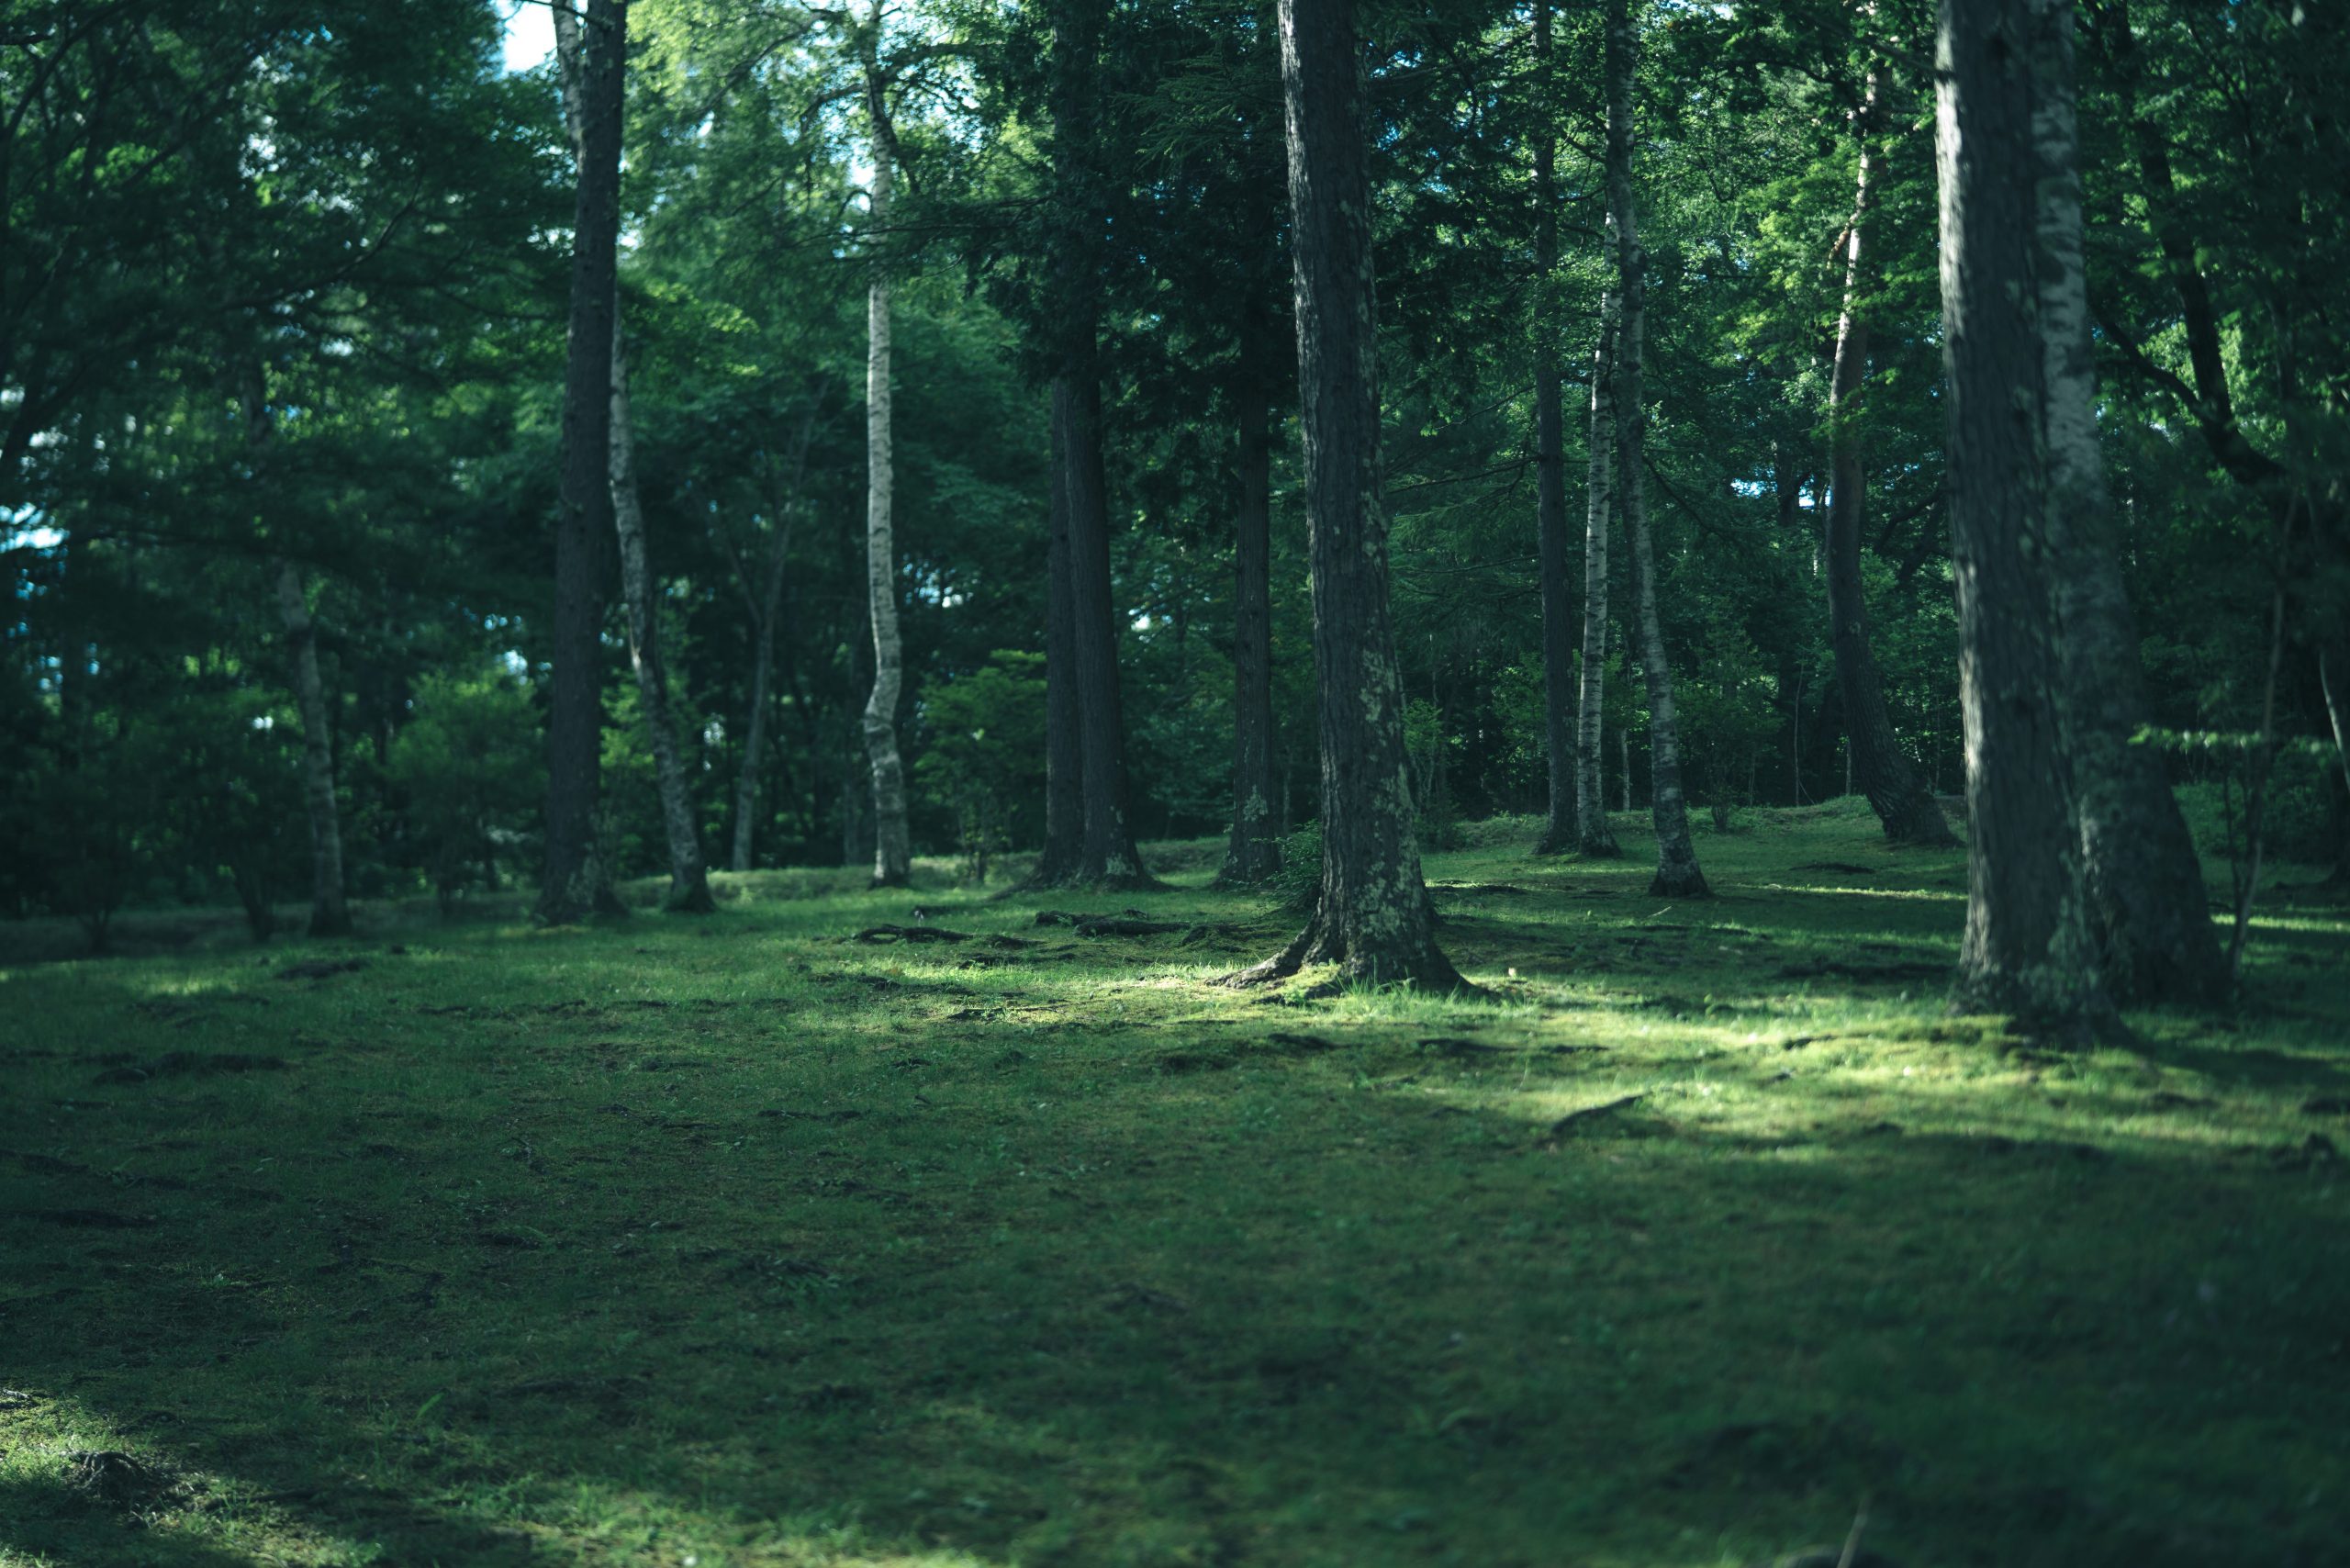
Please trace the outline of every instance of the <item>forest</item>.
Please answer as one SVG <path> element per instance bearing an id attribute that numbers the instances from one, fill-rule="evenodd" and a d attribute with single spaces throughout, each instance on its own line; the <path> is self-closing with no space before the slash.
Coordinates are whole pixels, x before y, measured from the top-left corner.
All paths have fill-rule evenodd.
<path id="1" fill-rule="evenodd" d="M 1498 1564 L 1698 1568 L 2310 1564 L 2341 1560 L 2350 955 L 2350 17 L 2311 0 L 0 0 L 0 1564 Z"/>

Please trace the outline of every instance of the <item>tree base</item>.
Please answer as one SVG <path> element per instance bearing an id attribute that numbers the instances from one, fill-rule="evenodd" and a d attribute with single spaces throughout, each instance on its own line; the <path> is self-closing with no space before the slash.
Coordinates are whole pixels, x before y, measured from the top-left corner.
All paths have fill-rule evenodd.
<path id="1" fill-rule="evenodd" d="M 347 909 L 330 909 L 315 906 L 305 927 L 306 935 L 314 938 L 345 937 L 353 934 L 354 926 Z M 275 925 L 272 923 L 271 931 L 258 934 L 265 937 L 274 932 Z"/>
<path id="2" fill-rule="evenodd" d="M 1238 990 L 1289 979 L 1306 969 L 1332 965 L 1337 972 L 1305 993 L 1313 1000 L 1335 996 L 1353 987 L 1396 988 L 1428 994 L 1460 997 L 1482 997 L 1491 994 L 1462 977 L 1431 939 L 1404 940 L 1371 950 L 1348 943 L 1317 914 L 1283 951 L 1259 963 L 1222 978 L 1220 983 Z"/>
<path id="3" fill-rule="evenodd" d="M 1623 852 L 1619 845 L 1612 837 L 1603 838 L 1588 838 L 1580 840 L 1576 846 L 1576 853 L 1585 859 L 1615 859 L 1623 857 Z"/>
<path id="4" fill-rule="evenodd" d="M 2101 988 L 2076 976 L 2058 973 L 2052 966 L 2030 969 L 1963 969 L 1954 981 L 1947 1011 L 1953 1015 L 1993 1015 L 2006 1018 L 2009 1032 L 2060 1046 L 2083 1047 L 2126 1036 L 2109 1000 Z"/>
<path id="5" fill-rule="evenodd" d="M 1659 867 L 1648 890 L 1648 896 L 1684 899 L 1707 899 L 1714 896 L 1701 871 L 1695 864 L 1686 866 Z"/>
<path id="6" fill-rule="evenodd" d="M 666 913 L 697 915 L 716 913 L 717 904 L 704 875 L 697 871 L 689 879 L 682 879 L 674 876 L 665 898 L 664 910 Z"/>
<path id="7" fill-rule="evenodd" d="M 1921 790 L 1917 799 L 1891 810 L 1880 809 L 1878 812 L 1886 839 L 1895 846 L 1911 848 L 1954 848 L 1959 843 L 1937 802 Z"/>

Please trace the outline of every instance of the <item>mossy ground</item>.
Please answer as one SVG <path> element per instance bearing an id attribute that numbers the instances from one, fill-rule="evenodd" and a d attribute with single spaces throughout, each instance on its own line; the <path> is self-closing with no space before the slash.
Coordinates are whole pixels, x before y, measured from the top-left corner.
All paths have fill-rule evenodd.
<path id="1" fill-rule="evenodd" d="M 2350 1127 L 2350 911 L 2309 893 L 2271 895 L 2238 1012 L 2134 1017 L 2135 1042 L 2068 1054 L 1941 1010 L 1964 907 L 1957 856 L 1890 852 L 1851 810 L 1768 814 L 1698 846 L 1718 900 L 1681 906 L 1645 897 L 1648 843 L 1628 818 L 1622 862 L 1533 859 L 1530 826 L 1430 860 L 1451 954 L 1492 1001 L 1238 992 L 1208 982 L 1290 934 L 1266 902 L 1205 892 L 1212 846 L 1180 851 L 1171 891 L 1107 901 L 1222 931 L 1093 938 L 1031 923 L 1042 901 L 937 890 L 873 895 L 822 872 L 724 878 L 722 913 L 544 933 L 498 920 L 387 924 L 352 944 L 237 946 L 0 971 L 0 1563 L 1740 1564 L 1842 1539 L 1865 1496 L 1868 1547 L 1897 1565 L 2342 1562 L 2350 1184 L 2332 1149 Z M 931 924 L 1038 945 L 862 946 L 847 937 L 922 906 Z M 114 1484 L 76 1484 L 72 1453 L 113 1449 L 149 1467 Z M 283 978 L 320 957 L 366 962 L 315 980 Z"/>

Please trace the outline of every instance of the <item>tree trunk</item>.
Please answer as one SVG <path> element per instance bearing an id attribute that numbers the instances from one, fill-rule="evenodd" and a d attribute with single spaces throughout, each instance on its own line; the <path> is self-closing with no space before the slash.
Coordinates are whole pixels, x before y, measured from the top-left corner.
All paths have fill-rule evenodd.
<path id="1" fill-rule="evenodd" d="M 1576 824 L 1578 852 L 1588 857 L 1616 858 L 1623 853 L 1609 826 L 1605 801 L 1604 699 L 1608 599 L 1608 541 L 1614 505 L 1612 476 L 1615 442 L 1613 392 L 1616 349 L 1616 315 L 1612 290 L 1601 296 L 1601 330 L 1593 358 L 1584 563 L 1585 588 L 1583 616 L 1578 725 Z"/>
<path id="2" fill-rule="evenodd" d="M 580 97 L 579 142 L 556 552 L 549 716 L 545 862 L 536 914 L 543 924 L 567 924 L 584 917 L 610 898 L 597 845 L 600 784 L 602 565 L 598 542 L 614 533 L 609 473 L 622 95 L 624 86 L 626 0 L 587 0 Z"/>
<path id="3" fill-rule="evenodd" d="M 779 515 L 771 521 L 772 537 L 755 606 L 751 686 L 734 798 L 734 821 L 729 868 L 738 872 L 753 869 L 755 828 L 771 704 L 769 690 L 789 557 L 790 520 Z M 800 446 L 804 458 L 808 427 L 804 423 Z"/>
<path id="4" fill-rule="evenodd" d="M 1098 371 L 1090 323 L 1069 368 L 1053 385 L 1053 419 L 1059 428 L 1064 464 L 1062 479 L 1068 524 L 1068 566 L 1071 597 L 1071 636 L 1084 826 L 1074 881 L 1102 888 L 1151 886 L 1129 828 L 1104 476 L 1103 472 Z"/>
<path id="5" fill-rule="evenodd" d="M 658 644 L 658 615 L 633 458 L 632 422 L 622 330 L 618 323 L 616 297 L 611 378 L 610 476 L 628 622 L 630 656 L 647 737 L 655 763 L 656 786 L 672 874 L 663 906 L 671 913 L 707 913 L 715 910 L 670 700 L 666 667 Z"/>
<path id="6" fill-rule="evenodd" d="M 1240 886 L 1258 885 L 1279 869 L 1281 851 L 1274 819 L 1273 725 L 1271 694 L 1270 573 L 1270 504 L 1271 449 L 1269 409 L 1261 378 L 1243 374 L 1238 390 L 1235 572 L 1234 704 L 1235 743 L 1233 821 L 1220 882 Z"/>
<path id="7" fill-rule="evenodd" d="M 1075 666 L 1075 597 L 1069 571 L 1069 512 L 1063 432 L 1058 418 L 1050 420 L 1050 509 L 1048 513 L 1046 662 L 1046 791 L 1045 842 L 1030 885 L 1046 888 L 1064 886 L 1075 880 L 1084 850 L 1084 794 Z"/>
<path id="8" fill-rule="evenodd" d="M 2344 666 L 2350 664 L 2350 646 L 2333 650 L 2321 650 L 2319 664 L 2320 683 L 2337 751 L 2337 761 L 2342 770 L 2345 788 L 2350 788 L 2350 673 Z"/>
<path id="9" fill-rule="evenodd" d="M 2036 224 L 2031 63 L 2028 52 L 2037 0 L 1942 0 L 1936 48 L 1941 278 L 1949 417 L 1949 476 L 1967 756 L 1970 892 L 1954 1001 L 1967 1011 L 2008 1013 L 2065 1029 L 2083 1025 L 2102 1002 L 2087 925 L 2077 810 L 2062 722 L 2047 479 L 2041 446 L 2043 357 L 2032 263 Z"/>
<path id="10" fill-rule="evenodd" d="M 1404 701 L 1389 610 L 1386 521 L 1381 469 L 1370 189 L 1352 0 L 1281 0 L 1280 14 L 1304 441 L 1325 848 L 1317 907 L 1308 926 L 1288 948 L 1243 978 L 1273 979 L 1310 963 L 1337 963 L 1348 981 L 1455 991 L 1466 984 L 1436 944 L 1431 904 L 1420 875 L 1405 742 Z"/>
<path id="11" fill-rule="evenodd" d="M 1605 62 L 1607 85 L 1607 174 L 1609 215 L 1617 243 L 1622 319 L 1615 375 L 1617 498 L 1629 546 L 1641 656 L 1650 705 L 1652 820 L 1657 839 L 1658 867 L 1649 890 L 1653 897 L 1704 897 L 1710 894 L 1695 856 L 1681 779 L 1673 688 L 1657 605 L 1654 555 L 1645 505 L 1643 370 L 1646 253 L 1639 241 L 1632 181 L 1632 77 L 1635 44 L 1626 0 L 1609 0 Z"/>
<path id="12" fill-rule="evenodd" d="M 303 729 L 305 800 L 312 850 L 313 898 L 308 930 L 312 936 L 347 935 L 352 928 L 344 893 L 343 867 L 332 755 L 332 732 L 317 652 L 315 624 L 308 608 L 302 575 L 291 560 L 278 562 L 275 588 L 293 666 L 294 688 Z"/>
<path id="13" fill-rule="evenodd" d="M 632 418 L 615 265 L 610 385 L 610 485 L 628 622 L 630 655 L 649 745 L 655 761 L 656 786 L 672 872 L 664 907 L 675 913 L 711 913 L 715 907 L 707 884 L 705 863 L 669 702 L 666 667 L 659 650 L 657 612 L 634 462 Z M 555 6 L 558 68 L 566 122 L 576 153 L 584 154 L 586 84 L 576 19 L 566 5 Z"/>
<path id="14" fill-rule="evenodd" d="M 1083 806 L 1083 831 L 1072 881 L 1107 888 L 1153 886 L 1134 844 L 1128 816 L 1103 455 L 1098 337 L 1102 308 L 1102 223 L 1100 31 L 1105 8 L 1079 0 L 1057 0 L 1052 58 L 1055 306 L 1059 320 L 1051 409 L 1060 454 L 1058 478 L 1066 518 L 1069 630 L 1068 644 Z"/>
<path id="15" fill-rule="evenodd" d="M 1546 824 L 1536 852 L 1560 853 L 1578 841 L 1581 816 L 1577 788 L 1577 732 L 1574 610 L 1568 572 L 1569 537 L 1563 476 L 1563 392 L 1550 294 L 1559 259 L 1554 137 L 1544 134 L 1533 151 L 1537 288 L 1533 338 L 1539 573 L 1542 619 L 1545 733 L 1549 786 Z M 1538 0 L 1534 19 L 1538 69 L 1548 74 L 1553 50 L 1550 0 Z"/>
<path id="16" fill-rule="evenodd" d="M 863 714 L 863 734 L 871 773 L 876 830 L 872 882 L 877 887 L 904 886 L 910 878 L 911 854 L 903 766 L 898 744 L 896 718 L 902 686 L 902 652 L 899 628 L 891 507 L 893 490 L 890 313 L 890 284 L 885 257 L 878 252 L 890 219 L 894 159 L 877 64 L 881 0 L 873 0 L 871 50 L 867 67 L 867 105 L 872 129 L 873 173 L 869 221 L 876 248 L 868 289 L 867 566 L 869 612 L 875 659 L 874 681 Z"/>
<path id="17" fill-rule="evenodd" d="M 1831 644 L 1846 721 L 1849 775 L 1866 795 L 1889 841 L 1902 845 L 1947 846 L 1955 841 L 1920 773 L 1901 750 L 1887 713 L 1880 672 L 1871 645 L 1861 565 L 1861 523 L 1866 499 L 1863 456 L 1853 405 L 1868 370 L 1871 334 L 1863 297 L 1869 285 L 1863 260 L 1885 170 L 1875 143 L 1884 110 L 1886 78 L 1882 66 L 1873 66 L 1856 128 L 1861 163 L 1848 238 L 1845 286 L 1829 397 L 1830 498 L 1825 522 L 1825 549 Z"/>
<path id="18" fill-rule="evenodd" d="M 2117 558 L 2112 509 L 2097 431 L 2095 377 L 2086 285 L 2071 0 L 2043 0 L 2034 11 L 2032 137 L 2038 162 L 2036 276 L 2043 354 L 2043 420 L 2065 728 L 2077 799 L 2088 917 L 2106 991 L 2117 1004 L 2218 1002 L 2231 979 L 2211 922 L 2199 862 L 2157 748 L 2132 743 L 2149 719 L 2138 633 Z"/>

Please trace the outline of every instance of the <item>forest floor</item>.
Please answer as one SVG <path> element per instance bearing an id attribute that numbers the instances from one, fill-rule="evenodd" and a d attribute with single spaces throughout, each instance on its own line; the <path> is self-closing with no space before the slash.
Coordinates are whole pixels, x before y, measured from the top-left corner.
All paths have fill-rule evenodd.
<path id="1" fill-rule="evenodd" d="M 1650 844 L 1628 817 L 1622 862 L 1534 859 L 1524 823 L 1428 860 L 1451 955 L 1494 995 L 1475 1002 L 1227 991 L 1208 982 L 1289 934 L 1269 902 L 1205 891 L 1215 846 L 1167 846 L 1168 892 L 1071 901 L 931 890 L 871 895 L 837 872 L 726 877 L 721 913 L 539 933 L 516 919 L 388 922 L 350 944 L 199 945 L 162 955 L 0 969 L 0 1559 L 17 1564 L 1499 1564 L 1716 1568 L 1841 1547 L 1865 1500 L 1862 1564 L 2339 1563 L 2350 1509 L 2343 1449 L 2350 1329 L 2350 904 L 2289 885 L 2266 900 L 2239 1011 L 2132 1017 L 2133 1040 L 2069 1053 L 1942 1009 L 1964 906 L 1959 856 L 1894 852 L 1841 807 L 1766 813 L 1697 845 L 1720 898 L 1686 905 L 1645 897 Z M 1126 909 L 1181 928 L 1128 936 L 1035 924 L 1039 908 Z M 966 942 L 858 943 L 881 923 L 969 932 Z"/>

